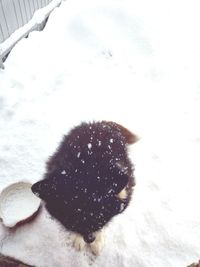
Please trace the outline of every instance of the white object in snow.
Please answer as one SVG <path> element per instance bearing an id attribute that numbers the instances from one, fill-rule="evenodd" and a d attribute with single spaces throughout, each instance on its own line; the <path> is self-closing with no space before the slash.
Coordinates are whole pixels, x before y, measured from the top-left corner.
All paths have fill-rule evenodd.
<path id="1" fill-rule="evenodd" d="M 28 221 L 39 209 L 41 200 L 38 198 L 32 193 L 31 188 L 32 184 L 25 182 L 19 182 L 10 185 L 3 190 L 0 195 L 0 217 L 3 221 L 4 225 L 8 227 L 13 227 L 19 223 Z"/>

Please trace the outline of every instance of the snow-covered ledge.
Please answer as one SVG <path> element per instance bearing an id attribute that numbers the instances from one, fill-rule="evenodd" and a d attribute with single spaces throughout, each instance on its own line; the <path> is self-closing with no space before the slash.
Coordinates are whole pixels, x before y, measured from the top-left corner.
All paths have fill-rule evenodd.
<path id="1" fill-rule="evenodd" d="M 4 68 L 3 62 L 3 58 L 9 53 L 16 43 L 26 36 L 32 31 L 38 29 L 47 18 L 54 9 L 60 5 L 63 0 L 52 0 L 47 6 L 40 9 L 35 12 L 31 20 L 26 24 L 18 29 L 7 39 L 2 43 L 0 45 L 0 68 Z"/>
<path id="2" fill-rule="evenodd" d="M 3 61 L 1 55 L 1 51 L 0 53 L 0 68 L 4 69 Z"/>

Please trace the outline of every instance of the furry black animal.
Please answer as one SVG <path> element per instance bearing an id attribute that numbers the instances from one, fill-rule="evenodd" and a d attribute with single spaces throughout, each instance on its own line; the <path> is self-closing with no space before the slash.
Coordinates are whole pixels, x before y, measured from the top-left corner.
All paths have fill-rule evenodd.
<path id="1" fill-rule="evenodd" d="M 136 142 L 136 136 L 128 130 L 117 123 L 105 121 L 99 122 L 83 123 L 70 131 L 64 138 L 54 155 L 52 156 L 47 164 L 47 171 L 43 180 L 36 183 L 32 186 L 32 191 L 46 202 L 46 207 L 50 214 L 63 224 L 67 229 L 81 234 L 86 242 L 92 242 L 95 238 L 93 233 L 99 230 L 112 219 L 112 217 L 124 211 L 129 204 L 135 182 L 133 165 L 128 156 L 127 149 L 127 145 Z M 121 199 L 118 195 L 124 188 L 127 195 L 125 199 Z"/>

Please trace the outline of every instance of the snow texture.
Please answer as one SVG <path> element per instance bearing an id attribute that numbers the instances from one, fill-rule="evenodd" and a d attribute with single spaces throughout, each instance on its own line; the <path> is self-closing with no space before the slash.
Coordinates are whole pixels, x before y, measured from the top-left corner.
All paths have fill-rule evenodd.
<path id="1" fill-rule="evenodd" d="M 149 0 L 100 0 L 68 0 L 53 12 L 43 32 L 34 32 L 26 39 L 19 42 L 10 54 L 5 64 L 5 70 L 0 70 L 0 190 L 14 182 L 27 180 L 33 183 L 41 179 L 45 171 L 45 162 L 55 150 L 62 137 L 72 127 L 83 121 L 102 120 L 113 120 L 123 125 L 141 136 L 141 140 L 130 149 L 130 155 L 135 163 L 137 183 L 132 203 L 125 212 L 114 219 L 105 230 L 106 234 L 105 246 L 100 256 L 94 257 L 89 250 L 78 252 L 73 248 L 70 233 L 66 231 L 43 209 L 37 218 L 31 223 L 20 227 L 14 231 L 10 231 L 0 224 L 0 252 L 38 267 L 78 267 L 92 266 L 97 267 L 184 267 L 200 258 L 200 214 L 198 204 L 200 200 L 199 188 L 200 128 L 199 124 L 200 106 L 200 83 L 199 74 L 200 64 L 199 1 L 195 0 L 188 1 L 172 0 L 167 1 Z"/>
<path id="2" fill-rule="evenodd" d="M 0 199 L 0 216 L 3 221 L 4 225 L 11 227 L 15 226 L 18 223 L 29 218 L 30 217 L 37 211 L 40 205 L 40 200 L 32 194 L 31 188 L 31 184 L 29 183 L 15 183 L 17 184 L 13 184 L 5 189 L 1 194 Z"/>

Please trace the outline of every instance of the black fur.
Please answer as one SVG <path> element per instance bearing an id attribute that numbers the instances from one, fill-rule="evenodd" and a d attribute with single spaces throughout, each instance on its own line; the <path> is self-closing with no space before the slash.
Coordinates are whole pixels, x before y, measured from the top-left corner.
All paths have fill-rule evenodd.
<path id="1" fill-rule="evenodd" d="M 52 156 L 47 164 L 47 171 L 42 181 L 38 182 L 32 186 L 32 191 L 45 201 L 46 207 L 50 214 L 63 224 L 67 229 L 81 234 L 88 243 L 93 239 L 93 233 L 101 228 L 110 221 L 112 217 L 124 211 L 129 203 L 132 193 L 132 189 L 135 184 L 133 165 L 128 157 L 127 150 L 127 145 L 136 142 L 136 136 L 120 125 L 113 122 L 101 121 L 102 122 L 83 123 L 73 129 L 65 136 L 56 153 Z M 116 195 L 125 188 L 127 192 L 127 199 L 121 199 Z"/>

